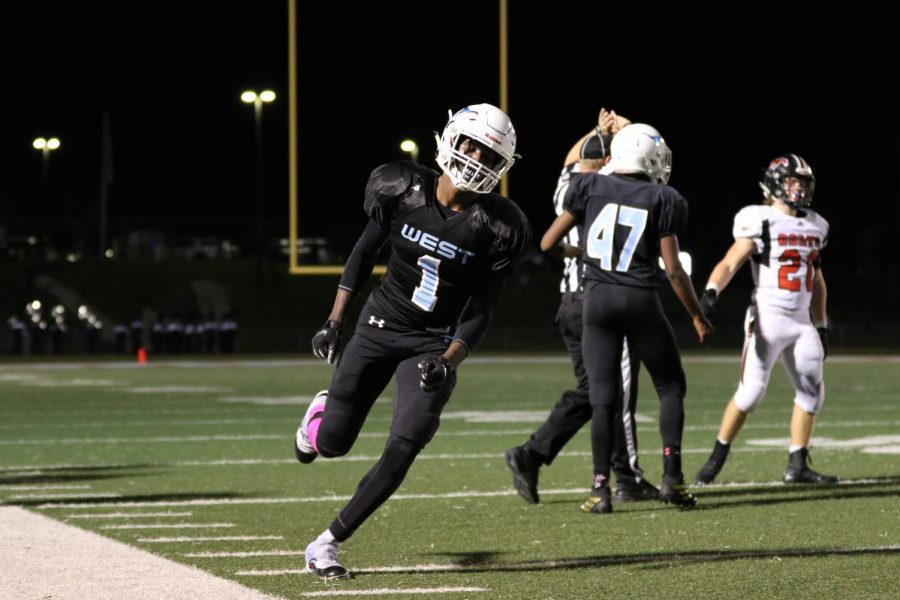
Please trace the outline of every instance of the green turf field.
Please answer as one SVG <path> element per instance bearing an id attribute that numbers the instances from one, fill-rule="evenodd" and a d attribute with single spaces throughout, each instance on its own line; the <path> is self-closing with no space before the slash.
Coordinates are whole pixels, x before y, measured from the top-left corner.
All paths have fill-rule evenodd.
<path id="1" fill-rule="evenodd" d="M 28 365 L 0 365 L 0 500 L 81 527 L 284 598 L 327 597 L 324 592 L 386 591 L 373 597 L 422 598 L 414 589 L 442 598 L 898 598 L 900 585 L 900 359 L 832 357 L 826 364 L 827 399 L 814 436 L 813 468 L 843 478 L 837 487 L 783 486 L 792 391 L 780 366 L 775 371 L 766 401 L 749 419 L 717 484 L 694 490 L 700 501 L 696 510 L 684 513 L 659 503 L 616 504 L 613 515 L 586 515 L 577 510 L 591 483 L 589 438 L 583 431 L 541 476 L 542 504 L 528 506 L 512 490 L 503 452 L 524 441 L 573 379 L 565 358 L 558 357 L 471 361 L 465 364 L 436 438 L 418 459 L 400 490 L 342 547 L 341 560 L 357 576 L 329 586 L 303 572 L 303 549 L 328 524 L 381 452 L 390 418 L 390 389 L 373 411 L 359 441 L 346 458 L 301 465 L 293 459 L 291 445 L 297 422 L 313 393 L 327 386 L 331 368 L 306 361 L 160 364 Z M 706 459 L 737 376 L 737 359 L 688 358 L 684 473 L 690 479 Z M 661 475 L 656 396 L 642 373 L 640 445 L 643 466 L 651 482 Z"/>

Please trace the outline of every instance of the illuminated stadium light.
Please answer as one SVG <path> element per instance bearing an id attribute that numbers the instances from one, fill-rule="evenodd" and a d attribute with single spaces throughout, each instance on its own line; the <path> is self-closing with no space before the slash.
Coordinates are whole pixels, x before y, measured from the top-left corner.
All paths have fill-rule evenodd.
<path id="1" fill-rule="evenodd" d="M 418 157 L 419 149 L 417 144 L 414 140 L 408 139 L 401 141 L 400 148 L 403 152 L 409 153 L 411 161 L 416 161 Z"/>
<path id="2" fill-rule="evenodd" d="M 686 272 L 689 277 L 692 273 L 692 258 L 690 254 L 684 251 L 679 251 L 679 259 L 685 272 Z M 659 261 L 659 267 L 662 269 L 666 269 L 662 258 L 660 256 Z"/>

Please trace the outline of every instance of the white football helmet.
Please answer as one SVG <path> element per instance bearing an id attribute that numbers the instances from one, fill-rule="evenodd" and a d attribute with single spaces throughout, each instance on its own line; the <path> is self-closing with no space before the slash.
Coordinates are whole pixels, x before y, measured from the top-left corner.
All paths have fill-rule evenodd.
<path id="1" fill-rule="evenodd" d="M 493 190 L 504 174 L 511 168 L 515 161 L 516 134 L 508 115 L 497 107 L 484 103 L 467 106 L 456 113 L 452 114 L 440 137 L 435 133 L 438 148 L 436 162 L 458 189 L 480 193 L 487 193 Z M 496 154 L 495 164 L 486 164 L 473 159 L 459 150 L 460 144 L 466 138 L 478 142 Z"/>
<path id="2" fill-rule="evenodd" d="M 667 184 L 671 171 L 671 151 L 658 131 L 650 125 L 638 124 L 628 124 L 616 134 L 611 143 L 611 159 L 609 165 L 612 171 L 622 173 L 637 173 L 646 174 L 654 183 Z"/>

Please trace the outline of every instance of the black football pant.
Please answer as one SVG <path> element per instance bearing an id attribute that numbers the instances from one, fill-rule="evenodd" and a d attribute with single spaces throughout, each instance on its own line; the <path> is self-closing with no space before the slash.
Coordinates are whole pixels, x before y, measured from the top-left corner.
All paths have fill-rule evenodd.
<path id="1" fill-rule="evenodd" d="M 627 336 L 632 357 L 645 365 L 660 399 L 659 428 L 664 448 L 678 456 L 678 462 L 665 461 L 666 468 L 674 467 L 680 476 L 680 449 L 684 420 L 684 398 L 686 391 L 686 382 L 679 351 L 672 328 L 665 315 L 656 290 L 591 282 L 586 291 L 583 310 L 583 350 L 589 383 L 589 397 L 592 410 L 592 445 L 595 473 L 609 477 L 614 435 L 614 414 L 619 395 L 618 389 L 619 369 L 624 341 Z M 667 476 L 677 475 L 666 471 Z"/>
<path id="2" fill-rule="evenodd" d="M 431 393 L 424 392 L 419 388 L 420 372 L 417 363 L 425 356 L 442 354 L 449 345 L 449 337 L 426 332 L 394 331 L 368 323 L 369 314 L 364 310 L 354 334 L 347 344 L 333 376 L 316 442 L 320 456 L 328 458 L 345 455 L 354 444 L 373 404 L 393 376 L 397 382 L 391 426 L 387 442 L 380 459 L 363 478 L 353 496 L 330 526 L 330 530 L 338 541 L 346 540 L 400 485 L 418 453 L 432 438 L 438 429 L 440 415 L 456 383 L 456 374 L 452 372 L 444 388 Z"/>
<path id="3" fill-rule="evenodd" d="M 578 387 L 564 392 L 551 411 L 548 417 L 531 436 L 525 447 L 540 458 L 544 464 L 549 465 L 573 436 L 592 418 L 588 389 L 588 378 L 585 370 L 582 352 L 582 320 L 583 294 L 579 292 L 567 292 L 562 295 L 556 319 L 557 324 L 571 358 Z M 614 415 L 614 439 L 611 460 L 612 469 L 619 482 L 639 483 L 644 477 L 638 464 L 636 428 L 634 413 L 637 400 L 639 364 L 628 352 L 621 355 L 620 392 Z"/>

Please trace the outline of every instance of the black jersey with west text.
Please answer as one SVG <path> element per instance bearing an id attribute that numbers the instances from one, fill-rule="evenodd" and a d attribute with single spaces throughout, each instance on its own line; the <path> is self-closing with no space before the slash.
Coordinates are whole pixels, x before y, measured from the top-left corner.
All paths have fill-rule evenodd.
<path id="1" fill-rule="evenodd" d="M 573 178 L 564 198 L 564 209 L 573 215 L 578 223 L 584 226 L 582 247 L 585 261 L 584 280 L 646 288 L 655 288 L 660 253 L 659 238 L 669 235 L 678 235 L 687 225 L 688 208 L 685 198 L 674 188 L 626 176 L 598 174 Z"/>
<path id="2" fill-rule="evenodd" d="M 471 295 L 488 280 L 505 277 L 519 261 L 530 240 L 530 227 L 524 213 L 512 201 L 493 193 L 479 194 L 476 201 L 457 213 L 439 205 L 436 194 L 439 173 L 412 162 L 404 161 L 380 166 L 372 172 L 366 189 L 365 208 L 368 215 L 387 231 L 392 249 L 385 277 L 370 299 L 369 306 L 379 312 L 378 317 L 414 329 L 453 328 Z"/>

